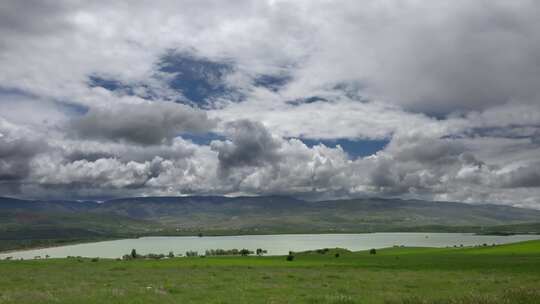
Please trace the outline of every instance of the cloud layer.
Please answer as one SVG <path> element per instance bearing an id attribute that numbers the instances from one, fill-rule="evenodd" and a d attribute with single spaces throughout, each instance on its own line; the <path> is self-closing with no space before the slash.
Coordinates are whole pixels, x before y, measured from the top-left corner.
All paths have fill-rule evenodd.
<path id="1" fill-rule="evenodd" d="M 540 92 L 537 87 L 540 82 L 540 4 L 532 0 L 505 1 L 487 0 L 440 2 L 379 0 L 361 2 L 295 1 L 236 1 L 229 3 L 210 1 L 171 1 L 118 3 L 57 1 L 53 3 L 6 1 L 0 7 L 0 194 L 24 197 L 72 197 L 83 198 L 142 195 L 234 194 L 282 194 L 314 199 L 369 196 L 411 197 L 479 203 L 498 203 L 540 208 Z M 360 157 L 338 145 L 330 147 L 321 143 L 345 139 L 359 147 L 372 140 L 389 142 L 385 147 L 371 155 Z"/>

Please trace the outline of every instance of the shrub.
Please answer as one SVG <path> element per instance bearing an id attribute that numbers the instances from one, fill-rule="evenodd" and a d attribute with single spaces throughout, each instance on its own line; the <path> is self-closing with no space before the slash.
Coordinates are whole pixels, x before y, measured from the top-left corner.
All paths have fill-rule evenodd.
<path id="1" fill-rule="evenodd" d="M 149 253 L 149 254 L 142 256 L 146 259 L 155 259 L 157 260 L 165 258 L 165 255 L 163 254 L 159 254 Z"/>
<path id="2" fill-rule="evenodd" d="M 245 256 L 246 256 L 253 253 L 254 252 L 247 249 L 243 248 L 245 249 L 241 249 L 240 251 L 240 255 Z"/>
<path id="3" fill-rule="evenodd" d="M 335 255 L 335 258 L 339 258 L 340 257 L 340 253 L 335 253 L 334 257 Z"/>
<path id="4" fill-rule="evenodd" d="M 185 256 L 188 257 L 196 257 L 198 256 L 198 252 L 196 251 L 186 251 Z"/>
<path id="5" fill-rule="evenodd" d="M 372 250 L 371 248 L 369 252 L 371 255 L 375 255 L 377 253 L 376 249 L 372 248 Z"/>
<path id="6" fill-rule="evenodd" d="M 293 261 L 294 259 L 294 255 L 290 254 L 288 256 L 287 254 L 286 261 Z"/>

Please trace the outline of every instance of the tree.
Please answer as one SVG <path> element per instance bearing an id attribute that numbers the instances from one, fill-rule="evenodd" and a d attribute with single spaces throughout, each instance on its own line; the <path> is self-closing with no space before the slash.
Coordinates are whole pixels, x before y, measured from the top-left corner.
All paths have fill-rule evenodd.
<path id="1" fill-rule="evenodd" d="M 286 261 L 293 261 L 294 259 L 294 255 L 290 254 L 288 256 L 287 254 Z"/>
<path id="2" fill-rule="evenodd" d="M 188 257 L 196 257 L 198 256 L 198 252 L 196 251 L 186 251 L 185 256 Z"/>
<path id="3" fill-rule="evenodd" d="M 133 258 L 137 258 L 137 253 L 135 249 L 132 249 L 131 253 L 131 257 Z"/>
<path id="4" fill-rule="evenodd" d="M 241 249 L 239 252 L 242 256 L 246 256 L 253 253 L 253 252 L 249 250 L 244 248 L 245 249 Z"/>
<path id="5" fill-rule="evenodd" d="M 335 258 L 339 258 L 340 257 L 340 253 L 335 253 Z"/>
<path id="6" fill-rule="evenodd" d="M 377 250 L 373 248 L 372 249 L 371 248 L 369 252 L 371 255 L 375 255 L 377 252 L 375 251 Z"/>
<path id="7" fill-rule="evenodd" d="M 175 256 L 173 251 L 171 251 L 168 253 L 168 257 L 170 258 L 174 258 Z"/>
<path id="8" fill-rule="evenodd" d="M 256 253 L 259 257 L 260 256 L 264 254 L 268 252 L 267 251 L 260 248 L 258 248 L 256 249 Z"/>

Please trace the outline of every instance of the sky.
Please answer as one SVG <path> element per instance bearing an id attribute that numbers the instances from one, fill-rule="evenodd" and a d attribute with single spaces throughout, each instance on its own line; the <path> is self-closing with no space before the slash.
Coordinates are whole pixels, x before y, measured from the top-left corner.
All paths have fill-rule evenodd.
<path id="1" fill-rule="evenodd" d="M 0 1 L 0 195 L 27 198 L 54 199 L 92 199 L 131 196 L 222 195 L 284 195 L 313 200 L 364 197 L 391 197 L 474 203 L 494 203 L 540 209 L 540 17 L 540 2 L 533 0 L 394 1 L 390 0 L 342 1 L 303 0 L 217 1 L 9 1 Z"/>

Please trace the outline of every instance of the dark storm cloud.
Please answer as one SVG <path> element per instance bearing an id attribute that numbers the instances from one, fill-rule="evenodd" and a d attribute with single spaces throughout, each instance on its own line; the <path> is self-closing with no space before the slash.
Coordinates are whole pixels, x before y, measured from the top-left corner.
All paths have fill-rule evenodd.
<path id="1" fill-rule="evenodd" d="M 253 166 L 261 166 L 267 164 L 271 164 L 279 160 L 279 156 L 277 152 L 281 144 L 278 140 L 274 139 L 268 130 L 260 123 L 247 120 L 239 120 L 227 124 L 225 132 L 230 141 L 213 141 L 211 144 L 212 150 L 218 152 L 218 156 L 220 167 L 227 170 L 234 167 Z"/>
<path id="2" fill-rule="evenodd" d="M 17 181 L 26 178 L 30 171 L 29 163 L 34 156 L 39 153 L 45 151 L 47 144 L 41 141 L 34 141 L 26 139 L 10 139 L 5 135 L 0 138 L 0 181 Z"/>
<path id="3" fill-rule="evenodd" d="M 131 104 L 120 106 L 114 106 L 110 109 L 95 108 L 91 109 L 83 116 L 75 118 L 71 121 L 70 127 L 77 136 L 84 138 L 106 139 L 116 141 L 125 141 L 145 145 L 152 145 L 164 143 L 183 133 L 189 133 L 206 132 L 215 127 L 215 121 L 208 118 L 205 112 L 183 105 L 164 102 L 157 102 L 153 103 Z"/>
<path id="4" fill-rule="evenodd" d="M 516 169 L 501 175 L 500 179 L 502 187 L 515 188 L 525 188 L 540 187 L 540 161 L 526 166 L 521 166 Z"/>
<path id="5" fill-rule="evenodd" d="M 395 164 L 389 159 L 383 159 L 378 162 L 374 170 L 372 170 L 369 176 L 369 180 L 371 184 L 378 188 L 393 188 L 399 185 L 399 177 L 395 171 Z"/>

